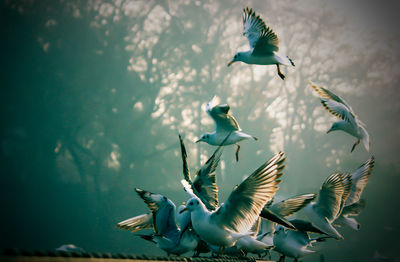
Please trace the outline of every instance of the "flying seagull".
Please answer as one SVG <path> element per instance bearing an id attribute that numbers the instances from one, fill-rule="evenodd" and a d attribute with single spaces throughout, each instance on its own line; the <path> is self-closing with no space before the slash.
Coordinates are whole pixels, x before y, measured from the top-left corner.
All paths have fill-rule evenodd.
<path id="1" fill-rule="evenodd" d="M 264 207 L 260 215 L 263 219 L 261 223 L 261 233 L 273 232 L 277 223 L 291 229 L 296 229 L 294 225 L 293 225 L 287 220 L 285 218 L 292 215 L 296 213 L 316 198 L 316 194 L 301 194 L 303 195 L 298 195 L 281 201 L 277 203 L 273 204 L 273 200 Z"/>
<path id="2" fill-rule="evenodd" d="M 251 139 L 258 140 L 257 138 L 251 135 L 242 132 L 236 119 L 229 113 L 230 107 L 228 104 L 219 104 L 219 100 L 215 95 L 212 100 L 208 103 L 206 107 L 206 111 L 211 117 L 215 123 L 215 131 L 211 133 L 206 133 L 202 135 L 195 143 L 202 141 L 207 143 L 211 145 L 217 146 L 221 145 L 224 140 L 224 145 L 229 145 L 236 144 L 237 148 L 236 153 L 236 160 L 239 161 L 239 153 L 240 147 L 237 143 L 243 140 L 247 139 Z M 229 136 L 226 140 L 224 139 L 229 135 Z"/>
<path id="3" fill-rule="evenodd" d="M 350 151 L 352 152 L 358 144 L 362 141 L 367 151 L 369 152 L 370 144 L 370 140 L 369 135 L 366 129 L 366 125 L 357 117 L 353 110 L 344 100 L 327 89 L 316 85 L 310 81 L 311 86 L 318 94 L 321 98 L 321 102 L 323 106 L 328 112 L 342 120 L 333 123 L 331 127 L 327 132 L 328 133 L 333 132 L 331 131 L 341 130 L 357 138 L 357 140 Z"/>
<path id="4" fill-rule="evenodd" d="M 341 225 L 345 224 L 356 230 L 360 230 L 360 223 L 355 219 L 350 216 L 358 216 L 359 214 L 365 206 L 365 200 L 360 199 L 362 193 L 364 189 L 367 184 L 373 169 L 375 161 L 373 156 L 370 158 L 355 171 L 351 175 L 350 173 L 352 183 L 350 192 L 343 209 L 339 217 L 335 220 L 335 224 Z"/>
<path id="5" fill-rule="evenodd" d="M 333 221 L 338 218 L 350 193 L 351 187 L 351 177 L 340 172 L 331 174 L 325 181 L 319 192 L 316 202 L 312 202 L 305 207 L 304 210 L 310 221 L 314 226 L 326 234 L 336 239 L 343 239 L 343 237 L 332 225 Z"/>
<path id="6" fill-rule="evenodd" d="M 216 210 L 212 212 L 208 211 L 204 204 L 193 192 L 190 185 L 184 180 L 181 181 L 185 189 L 192 197 L 187 203 L 185 209 L 181 212 L 188 211 L 191 213 L 192 224 L 193 228 L 200 237 L 209 244 L 219 246 L 220 250 L 226 247 L 232 247 L 240 238 L 253 234 L 249 231 L 258 218 L 260 213 L 264 206 L 274 195 L 278 189 L 278 185 L 281 181 L 278 179 L 283 175 L 282 171 L 285 158 L 284 152 L 281 152 L 276 154 L 268 161 L 263 164 L 232 191 L 227 201 Z"/>
<path id="7" fill-rule="evenodd" d="M 265 25 L 264 21 L 252 9 L 248 7 L 244 9 L 243 24 L 244 30 L 243 35 L 247 37 L 250 47 L 250 51 L 240 52 L 236 53 L 233 58 L 228 64 L 228 67 L 238 60 L 248 64 L 267 65 L 277 65 L 278 74 L 283 81 L 285 79 L 285 75 L 280 71 L 280 65 L 291 66 L 295 66 L 292 60 L 288 57 L 279 55 L 276 53 L 279 49 L 279 39 L 273 30 Z"/>

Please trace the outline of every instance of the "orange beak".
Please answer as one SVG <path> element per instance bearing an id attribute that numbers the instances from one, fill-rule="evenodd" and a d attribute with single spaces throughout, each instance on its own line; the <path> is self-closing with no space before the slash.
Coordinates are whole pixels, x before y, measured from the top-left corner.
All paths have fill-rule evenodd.
<path id="1" fill-rule="evenodd" d="M 186 209 L 188 208 L 185 208 L 183 209 L 179 212 L 180 214 L 188 210 Z"/>
<path id="2" fill-rule="evenodd" d="M 230 61 L 227 65 L 228 67 L 232 65 L 235 61 L 231 60 L 233 61 Z"/>

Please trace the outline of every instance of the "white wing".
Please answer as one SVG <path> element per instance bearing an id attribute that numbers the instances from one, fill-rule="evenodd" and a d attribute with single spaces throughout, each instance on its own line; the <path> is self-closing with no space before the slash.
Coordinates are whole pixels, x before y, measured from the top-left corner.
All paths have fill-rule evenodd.
<path id="1" fill-rule="evenodd" d="M 156 194 L 137 188 L 135 190 L 144 201 L 152 213 L 153 217 L 153 224 L 154 230 L 156 234 L 165 235 L 173 231 L 179 230 L 176 224 L 175 214 L 176 208 L 174 204 L 171 200 L 164 196 L 160 194 Z"/>
<path id="2" fill-rule="evenodd" d="M 344 120 L 354 126 L 358 126 L 357 123 L 355 115 L 343 104 L 335 101 L 333 100 L 329 100 L 325 98 L 321 98 L 321 102 L 324 107 L 328 112 L 337 117 L 343 120 Z"/>
<path id="3" fill-rule="evenodd" d="M 345 100 L 335 94 L 329 90 L 320 86 L 315 85 L 313 82 L 309 81 L 309 83 L 311 86 L 317 93 L 321 98 L 325 98 L 329 100 L 333 100 L 344 105 L 346 108 L 347 106 L 348 111 L 352 112 L 354 115 L 354 111 L 352 109 Z"/>
<path id="4" fill-rule="evenodd" d="M 345 194 L 347 188 L 350 188 L 351 184 L 351 179 L 349 184 L 344 183 L 345 179 L 345 175 L 342 173 L 334 173 L 327 178 L 323 184 L 320 190 L 317 201 L 314 207 L 318 213 L 325 217 L 330 221 L 335 220 L 340 213 L 343 195 Z"/>
<path id="5" fill-rule="evenodd" d="M 125 220 L 118 223 L 117 226 L 118 228 L 126 230 L 130 230 L 132 232 L 136 232 L 143 229 L 153 229 L 153 217 L 151 213 L 147 214 L 144 214 L 131 218 Z"/>
<path id="6" fill-rule="evenodd" d="M 216 212 L 212 213 L 210 220 L 224 228 L 227 228 L 240 233 L 247 233 L 258 218 L 264 206 L 274 195 L 278 189 L 278 185 L 281 181 L 279 179 L 282 175 L 282 170 L 284 167 L 285 156 L 283 152 L 280 152 L 267 162 L 265 163 L 255 171 L 233 190 L 228 199 Z"/>
<path id="7" fill-rule="evenodd" d="M 208 103 L 206 107 L 206 111 L 211 117 L 214 121 L 216 126 L 216 132 L 225 131 L 225 132 L 236 131 L 240 130 L 240 128 L 236 120 L 233 116 L 228 113 L 230 108 L 229 105 L 225 104 L 216 104 L 218 103 L 218 99 L 214 96 L 214 98 Z"/>
<path id="8" fill-rule="evenodd" d="M 274 212 L 278 214 L 283 217 L 286 217 L 294 214 L 300 210 L 316 198 L 316 194 L 302 194 L 304 195 L 300 195 L 286 199 L 271 206 L 270 209 Z"/>
<path id="9" fill-rule="evenodd" d="M 374 166 L 375 161 L 373 156 L 369 159 L 363 164 L 351 175 L 352 179 L 352 185 L 349 197 L 347 199 L 345 206 L 348 206 L 353 204 L 359 201 L 362 193 L 368 181 Z"/>
<path id="10" fill-rule="evenodd" d="M 257 55 L 267 55 L 279 50 L 279 40 L 277 36 L 273 31 L 273 30 L 266 26 L 264 22 L 253 10 L 246 7 L 244 10 L 243 22 L 244 30 L 243 34 L 247 37 L 250 47 L 254 50 L 252 54 Z"/>

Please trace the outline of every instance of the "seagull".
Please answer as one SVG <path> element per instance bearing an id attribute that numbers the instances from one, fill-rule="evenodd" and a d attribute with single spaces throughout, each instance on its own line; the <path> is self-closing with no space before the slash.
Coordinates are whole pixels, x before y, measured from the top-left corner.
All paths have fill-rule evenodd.
<path id="1" fill-rule="evenodd" d="M 352 216 L 358 216 L 359 214 L 365 206 L 365 200 L 360 200 L 361 195 L 364 189 L 367 184 L 373 169 L 375 161 L 374 156 L 371 157 L 355 171 L 351 175 L 350 173 L 352 183 L 350 192 L 348 197 L 344 205 L 343 211 L 341 213 L 339 217 L 335 220 L 335 224 L 341 225 L 345 224 L 356 230 L 360 230 L 360 223 L 354 218 L 349 217 Z"/>
<path id="2" fill-rule="evenodd" d="M 236 119 L 229 113 L 230 107 L 228 104 L 219 104 L 219 100 L 215 95 L 212 100 L 208 103 L 206 107 L 206 111 L 211 117 L 215 123 L 215 131 L 211 133 L 206 133 L 201 136 L 196 142 L 197 143 L 202 141 L 214 146 L 221 145 L 225 138 L 229 135 L 228 139 L 225 141 L 224 145 L 236 144 L 237 148 L 236 153 L 236 160 L 238 161 L 239 157 L 239 153 L 240 147 L 237 143 L 243 140 L 247 139 L 251 139 L 258 140 L 258 138 L 248 134 L 242 132 Z"/>
<path id="3" fill-rule="evenodd" d="M 175 213 L 176 209 L 175 204 L 168 198 L 160 194 L 156 194 L 137 188 L 135 190 L 147 205 L 151 212 L 150 214 L 145 214 L 125 220 L 117 224 L 117 227 L 135 232 L 142 229 L 149 228 L 154 228 L 154 234 L 150 235 L 137 235 L 144 239 L 152 242 L 158 245 L 158 247 L 166 251 L 168 255 L 173 254 L 180 255 L 189 251 L 193 251 L 197 246 L 199 240 L 197 234 L 189 227 L 190 221 L 185 214 L 179 213 L 178 218 L 179 223 L 177 226 Z M 180 209 L 185 209 L 183 205 Z"/>
<path id="4" fill-rule="evenodd" d="M 357 140 L 350 151 L 352 152 L 358 144 L 362 141 L 366 150 L 369 152 L 370 144 L 370 140 L 369 135 L 366 129 L 366 125 L 360 120 L 358 118 L 351 107 L 341 98 L 330 91 L 320 86 L 316 85 L 310 81 L 311 86 L 318 94 L 321 98 L 321 102 L 323 106 L 328 112 L 342 120 L 333 123 L 331 127 L 327 132 L 328 133 L 333 132 L 331 131 L 341 130 L 357 138 Z"/>
<path id="5" fill-rule="evenodd" d="M 343 236 L 332 226 L 332 222 L 340 215 L 346 200 L 349 195 L 351 188 L 351 178 L 347 175 L 340 172 L 335 172 L 326 179 L 321 188 L 316 202 L 312 202 L 305 207 L 304 210 L 310 221 L 314 226 L 326 234 L 336 239 L 343 239 Z"/>
<path id="6" fill-rule="evenodd" d="M 258 254 L 259 257 L 261 257 L 261 254 L 265 253 L 269 251 L 269 249 L 273 248 L 273 244 L 271 240 L 271 242 L 261 241 L 262 240 L 264 236 L 257 235 L 260 229 L 261 221 L 261 217 L 260 215 L 250 230 L 250 232 L 253 232 L 252 235 L 248 235 L 241 238 L 236 242 L 235 246 L 243 255 L 247 255 L 247 253 L 251 253 Z"/>
<path id="7" fill-rule="evenodd" d="M 310 239 L 310 238 L 307 232 L 298 230 L 294 231 L 295 230 L 285 229 L 283 226 L 279 225 L 276 228 L 273 239 L 274 246 L 274 250 L 278 252 L 282 255 L 279 261 L 283 262 L 286 256 L 294 258 L 294 261 L 298 261 L 298 259 L 302 257 L 311 254 L 316 252 L 307 248 L 312 247 L 312 244 L 316 242 L 324 241 L 325 237 Z"/>
<path id="8" fill-rule="evenodd" d="M 273 204 L 273 198 L 266 204 L 260 214 L 260 218 L 263 218 L 260 224 L 260 228 L 256 239 L 264 243 L 269 246 L 273 245 L 273 237 L 275 230 L 276 225 L 279 224 L 290 229 L 297 230 L 296 226 L 285 218 L 296 213 L 313 200 L 315 199 L 316 195 L 314 194 L 303 194 L 286 199 L 277 203 Z M 268 250 L 266 253 L 269 254 Z"/>
<path id="9" fill-rule="evenodd" d="M 233 58 L 228 64 L 228 67 L 238 60 L 248 64 L 267 65 L 277 65 L 278 74 L 283 81 L 285 76 L 280 69 L 280 65 L 291 66 L 295 66 L 292 60 L 288 57 L 279 55 L 276 53 L 279 49 L 279 39 L 273 30 L 265 25 L 264 21 L 251 9 L 247 8 L 244 9 L 243 24 L 244 30 L 243 35 L 247 37 L 251 49 L 249 51 L 236 53 Z"/>
<path id="10" fill-rule="evenodd" d="M 277 223 L 291 229 L 296 230 L 295 226 L 291 224 L 292 223 L 284 218 L 292 215 L 296 213 L 316 198 L 316 194 L 302 194 L 284 200 L 277 203 L 273 204 L 273 200 L 264 207 L 260 215 L 263 219 L 261 223 L 261 229 L 260 234 L 269 233 L 273 233 Z"/>
<path id="11" fill-rule="evenodd" d="M 281 181 L 278 179 L 283 175 L 282 170 L 284 168 L 285 154 L 282 152 L 276 154 L 268 161 L 263 164 L 232 191 L 227 201 L 214 211 L 210 212 L 202 202 L 193 192 L 189 183 L 185 180 L 181 181 L 187 193 L 192 197 L 187 203 L 185 209 L 180 212 L 187 211 L 191 213 L 192 226 L 201 239 L 205 241 L 209 244 L 218 246 L 220 250 L 234 245 L 238 239 L 253 234 L 249 231 L 258 218 L 261 211 L 264 206 L 274 195 L 278 189 L 278 185 Z"/>

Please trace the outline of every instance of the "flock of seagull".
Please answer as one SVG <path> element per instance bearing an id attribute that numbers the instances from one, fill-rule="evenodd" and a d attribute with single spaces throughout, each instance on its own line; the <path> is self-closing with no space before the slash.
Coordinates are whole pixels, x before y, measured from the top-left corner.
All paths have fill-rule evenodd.
<path id="1" fill-rule="evenodd" d="M 270 250 L 278 252 L 281 256 L 280 262 L 287 256 L 297 261 L 302 257 L 315 252 L 312 248 L 317 243 L 332 238 L 340 241 L 343 237 L 336 228 L 347 225 L 355 230 L 360 230 L 360 225 L 356 219 L 365 206 L 365 202 L 361 197 L 375 164 L 373 156 L 353 172 L 336 172 L 327 177 L 318 193 L 310 193 L 295 196 L 274 204 L 274 198 L 284 170 L 285 154 L 280 151 L 258 168 L 241 183 L 234 188 L 225 203 L 219 203 L 216 171 L 225 145 L 237 145 L 236 161 L 239 161 L 239 141 L 257 138 L 242 131 L 236 119 L 229 113 L 230 107 L 226 104 L 220 104 L 218 98 L 214 97 L 206 106 L 206 111 L 216 124 L 215 132 L 203 134 L 197 142 L 202 141 L 218 147 L 192 179 L 187 160 L 187 152 L 182 138 L 179 134 L 180 147 L 183 164 L 183 173 L 182 186 L 189 196 L 188 200 L 177 208 L 173 202 L 165 196 L 137 188 L 135 190 L 147 205 L 151 212 L 133 217 L 118 223 L 119 228 L 135 232 L 145 229 L 153 229 L 153 234 L 136 234 L 144 239 L 154 243 L 168 254 L 180 255 L 191 251 L 195 255 L 211 252 L 218 256 L 222 254 L 244 256 L 250 253 L 271 257 Z M 228 66 L 238 60 L 248 64 L 276 65 L 279 77 L 285 78 L 280 69 L 280 65 L 295 66 L 291 59 L 277 54 L 279 41 L 276 35 L 252 9 L 245 8 L 243 22 L 245 35 L 249 42 L 251 49 L 246 52 L 237 52 Z M 350 152 L 362 141 L 367 152 L 370 146 L 369 136 L 365 128 L 365 124 L 358 119 L 353 110 L 344 100 L 327 89 L 310 82 L 311 86 L 319 96 L 324 109 L 340 119 L 331 126 L 328 132 L 341 130 L 353 136 L 357 139 Z M 303 209 L 308 220 L 288 218 Z"/>

